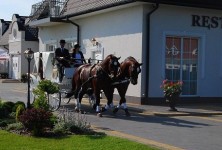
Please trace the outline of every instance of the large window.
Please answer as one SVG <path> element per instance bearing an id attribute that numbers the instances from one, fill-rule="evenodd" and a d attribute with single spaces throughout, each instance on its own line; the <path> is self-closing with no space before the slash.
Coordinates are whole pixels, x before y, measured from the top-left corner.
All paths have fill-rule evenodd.
<path id="1" fill-rule="evenodd" d="M 182 95 L 196 95 L 197 93 L 197 77 L 198 57 L 198 43 L 199 39 L 194 37 L 189 37 L 171 36 L 167 36 L 166 38 L 166 42 L 165 61 L 166 59 L 165 66 L 165 78 L 172 81 L 176 81 L 180 80 L 184 82 L 183 83 Z"/>

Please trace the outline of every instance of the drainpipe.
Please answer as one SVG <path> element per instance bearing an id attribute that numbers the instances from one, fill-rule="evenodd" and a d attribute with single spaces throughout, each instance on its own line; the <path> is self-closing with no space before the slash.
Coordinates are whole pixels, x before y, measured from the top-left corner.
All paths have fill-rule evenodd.
<path id="1" fill-rule="evenodd" d="M 66 20 L 67 22 L 72 24 L 73 25 L 77 27 L 77 43 L 80 44 L 80 26 L 72 21 L 70 20 L 69 19 L 67 16 Z"/>
<path id="2" fill-rule="evenodd" d="M 148 100 L 149 96 L 147 95 L 149 95 L 148 90 L 149 92 L 149 75 L 150 69 L 149 71 L 150 67 L 149 69 L 150 62 L 149 64 L 150 58 L 149 60 L 150 56 L 150 37 L 151 39 L 150 30 L 150 24 L 151 16 L 159 7 L 159 3 L 156 3 L 156 4 L 153 9 L 153 10 L 150 11 L 147 15 L 147 51 L 146 55 L 145 59 L 146 57 L 146 61 L 145 64 L 146 62 L 145 75 L 146 75 L 145 78 L 145 93 L 144 100 L 143 102 L 146 103 L 145 101 Z"/>

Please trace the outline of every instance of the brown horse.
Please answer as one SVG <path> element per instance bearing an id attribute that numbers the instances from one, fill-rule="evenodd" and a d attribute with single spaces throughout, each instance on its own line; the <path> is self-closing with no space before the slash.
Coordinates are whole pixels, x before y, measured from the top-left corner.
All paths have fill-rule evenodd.
<path id="1" fill-rule="evenodd" d="M 134 85 L 136 85 L 138 81 L 138 76 L 141 71 L 141 67 L 142 63 L 138 63 L 136 59 L 135 58 L 130 56 L 131 57 L 126 58 L 120 65 L 120 69 L 117 78 L 117 82 L 115 82 L 112 84 L 115 89 L 116 87 L 119 94 L 121 99 L 120 98 L 119 104 L 115 108 L 113 112 L 114 113 L 116 113 L 119 109 L 121 107 L 124 109 L 127 116 L 130 116 L 130 113 L 128 112 L 128 108 L 127 108 L 125 95 L 127 91 L 128 87 L 130 83 Z M 109 107 L 107 104 L 104 109 L 107 110 Z"/>
<path id="2" fill-rule="evenodd" d="M 80 66 L 75 72 L 73 76 L 72 85 L 72 91 L 73 91 L 75 95 L 75 99 L 77 99 L 76 111 L 81 109 L 81 102 L 83 95 L 90 91 L 92 92 L 88 94 L 90 95 L 94 94 L 95 96 L 96 102 L 95 106 L 96 112 L 100 115 L 101 115 L 100 108 L 100 92 L 102 89 L 104 93 L 107 98 L 108 102 L 108 104 L 112 103 L 114 90 L 115 89 L 111 88 L 114 79 L 116 78 L 119 68 L 120 65 L 118 61 L 121 58 L 118 58 L 113 55 L 108 55 L 103 61 L 95 65 L 87 64 Z"/>

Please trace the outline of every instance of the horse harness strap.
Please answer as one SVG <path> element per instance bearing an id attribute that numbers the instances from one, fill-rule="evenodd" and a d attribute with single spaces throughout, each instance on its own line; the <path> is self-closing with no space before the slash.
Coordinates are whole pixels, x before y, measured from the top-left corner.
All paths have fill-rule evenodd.
<path id="1" fill-rule="evenodd" d="M 99 69 L 97 71 L 97 75 L 95 76 L 100 77 L 105 74 L 99 73 L 99 71 L 101 71 L 106 74 L 104 75 L 106 76 L 111 79 L 112 79 L 112 75 L 106 72 L 102 67 L 103 66 L 98 65 Z"/>
<path id="2" fill-rule="evenodd" d="M 129 83 L 130 81 L 130 79 L 128 78 L 124 78 L 126 79 L 122 80 L 112 83 L 112 85 L 117 85 L 125 83 Z"/>

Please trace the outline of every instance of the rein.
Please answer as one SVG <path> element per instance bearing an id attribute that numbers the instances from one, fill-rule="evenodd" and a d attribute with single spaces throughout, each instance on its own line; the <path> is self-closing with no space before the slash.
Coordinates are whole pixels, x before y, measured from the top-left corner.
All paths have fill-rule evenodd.
<path id="1" fill-rule="evenodd" d="M 117 85 L 125 83 L 129 83 L 130 81 L 130 79 L 126 78 L 126 79 L 112 83 L 112 85 Z"/>

